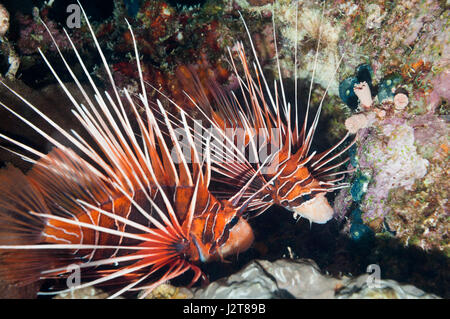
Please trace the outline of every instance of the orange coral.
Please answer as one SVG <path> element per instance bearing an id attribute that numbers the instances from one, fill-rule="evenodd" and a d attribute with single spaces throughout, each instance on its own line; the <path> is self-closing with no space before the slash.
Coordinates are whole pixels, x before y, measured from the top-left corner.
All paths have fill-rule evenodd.
<path id="1" fill-rule="evenodd" d="M 431 68 L 431 63 L 429 62 L 425 62 L 421 59 L 411 64 L 406 64 L 402 67 L 401 72 L 403 78 L 406 79 L 413 79 L 417 77 L 421 72 L 428 72 Z"/>

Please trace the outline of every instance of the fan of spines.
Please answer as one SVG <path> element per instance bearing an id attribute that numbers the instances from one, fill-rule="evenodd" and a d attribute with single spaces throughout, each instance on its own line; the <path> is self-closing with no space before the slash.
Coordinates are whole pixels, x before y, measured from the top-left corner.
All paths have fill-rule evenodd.
<path id="1" fill-rule="evenodd" d="M 196 263 L 220 259 L 247 249 L 253 240 L 252 230 L 242 215 L 254 197 L 274 180 L 269 180 L 244 201 L 242 197 L 254 180 L 249 179 L 242 189 L 227 200 L 218 200 L 208 189 L 211 173 L 211 158 L 209 154 L 209 142 L 205 146 L 205 159 L 201 161 L 186 119 L 187 114 L 181 111 L 178 123 L 186 131 L 187 141 L 180 145 L 168 115 L 158 100 L 156 104 L 158 119 L 147 97 L 140 64 L 136 62 L 142 91 L 137 100 L 124 88 L 125 103 L 117 89 L 111 72 L 90 24 L 82 10 L 109 79 L 113 94 L 100 93 L 71 39 L 66 35 L 94 93 L 91 97 L 83 87 L 53 39 L 62 60 L 88 105 L 80 104 L 55 71 L 43 53 L 39 51 L 73 106 L 72 111 L 94 143 L 90 143 L 74 130 L 67 131 L 31 103 L 2 83 L 6 87 L 32 110 L 46 121 L 73 145 L 71 149 L 1 102 L 1 105 L 49 141 L 55 147 L 48 155 L 1 133 L 0 137 L 18 146 L 23 152 L 13 152 L 34 165 L 26 175 L 11 165 L 0 171 L 0 276 L 11 283 L 24 284 L 41 279 L 68 276 L 75 267 L 81 271 L 82 284 L 49 293 L 53 294 L 106 283 L 121 283 L 120 288 L 110 297 L 116 297 L 128 291 L 144 290 L 143 298 L 155 287 L 190 270 L 194 271 L 193 283 L 203 275 Z M 139 56 L 133 32 L 130 26 L 137 61 Z M 182 151 L 182 146 L 190 148 L 188 157 Z M 138 112 L 138 102 L 144 113 Z M 132 110 L 131 115 L 127 115 L 126 109 Z"/>
<path id="2" fill-rule="evenodd" d="M 236 189 L 240 190 L 251 179 L 253 179 L 241 199 L 254 197 L 247 207 L 256 211 L 258 215 L 273 204 L 278 204 L 294 212 L 294 217 L 302 216 L 315 223 L 324 223 L 332 217 L 333 211 L 324 194 L 349 186 L 349 184 L 341 181 L 350 170 L 335 171 L 349 162 L 348 156 L 336 163 L 339 158 L 353 145 L 354 141 L 348 142 L 349 132 L 334 146 L 319 154 L 311 149 L 313 138 L 316 131 L 322 107 L 329 85 L 326 89 L 310 127 L 307 126 L 313 84 L 319 51 L 320 37 L 317 46 L 305 117 L 302 125 L 299 124 L 297 71 L 297 40 L 295 47 L 294 75 L 295 79 L 295 96 L 294 107 L 287 101 L 276 47 L 277 67 L 279 79 L 274 81 L 273 88 L 269 86 L 260 63 L 247 26 L 244 20 L 241 16 L 249 38 L 255 62 L 251 65 L 241 42 L 234 45 L 235 53 L 229 49 L 230 63 L 239 85 L 240 98 L 233 92 L 225 92 L 212 79 L 209 84 L 203 85 L 194 73 L 185 78 L 185 93 L 202 115 L 203 125 L 199 126 L 205 130 L 200 132 L 193 130 L 194 138 L 204 145 L 207 138 L 219 145 L 211 156 L 214 173 L 212 179 L 226 186 L 213 191 L 219 197 L 230 197 Z M 273 182 L 256 196 L 252 194 L 276 175 L 279 176 Z M 258 155 L 263 149 L 272 151 L 263 158 Z M 204 134 L 208 127 L 215 130 L 214 134 Z M 273 22 L 274 37 L 276 42 L 275 22 Z M 233 56 L 233 52 L 238 56 L 237 61 Z M 254 157 L 250 162 L 249 153 Z M 243 70 L 243 74 L 237 70 Z"/>

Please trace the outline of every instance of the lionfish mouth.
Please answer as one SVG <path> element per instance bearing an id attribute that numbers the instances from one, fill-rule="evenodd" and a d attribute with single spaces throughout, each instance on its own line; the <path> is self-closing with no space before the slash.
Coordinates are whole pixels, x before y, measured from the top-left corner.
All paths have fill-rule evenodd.
<path id="1" fill-rule="evenodd" d="M 330 204 L 325 196 L 325 193 L 321 193 L 312 199 L 295 208 L 287 208 L 294 212 L 293 217 L 297 219 L 301 217 L 305 218 L 312 222 L 320 224 L 324 224 L 333 218 L 334 211 Z"/>

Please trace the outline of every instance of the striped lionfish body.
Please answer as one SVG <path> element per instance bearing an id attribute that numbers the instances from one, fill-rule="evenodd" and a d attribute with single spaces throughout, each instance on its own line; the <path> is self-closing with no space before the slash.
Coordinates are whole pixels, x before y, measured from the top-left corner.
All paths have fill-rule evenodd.
<path id="1" fill-rule="evenodd" d="M 212 155 L 215 180 L 228 185 L 234 185 L 238 190 L 252 178 L 251 183 L 243 198 L 251 196 L 269 180 L 274 180 L 270 185 L 261 190 L 247 207 L 261 213 L 273 204 L 282 206 L 294 213 L 294 218 L 303 217 L 315 223 L 325 223 L 333 217 L 333 210 L 325 196 L 329 192 L 349 186 L 349 184 L 341 182 L 350 170 L 335 171 L 349 161 L 348 157 L 337 163 L 332 161 L 337 159 L 349 149 L 355 141 L 351 142 L 340 150 L 336 151 L 349 137 L 349 132 L 334 146 L 322 153 L 310 152 L 311 145 L 317 126 L 323 102 L 329 87 L 325 91 L 311 126 L 307 127 L 314 71 L 312 77 L 306 113 L 303 125 L 299 125 L 297 99 L 297 79 L 296 72 L 297 46 L 295 52 L 294 72 L 295 76 L 295 98 L 294 109 L 286 99 L 278 56 L 278 52 L 275 45 L 279 80 L 274 82 L 274 90 L 269 87 L 252 41 L 247 25 L 241 16 L 249 38 L 255 62 L 251 66 L 242 43 L 237 43 L 233 53 L 229 48 L 230 64 L 238 81 L 240 98 L 233 92 L 225 92 L 213 83 L 206 87 L 192 74 L 193 84 L 187 94 L 209 123 L 223 138 L 217 140 L 216 154 Z M 320 40 L 319 36 L 315 62 L 317 62 Z M 216 195 L 227 197 L 229 192 L 225 191 Z M 249 161 L 249 154 L 253 154 L 253 161 Z M 273 26 L 276 44 L 275 22 Z M 239 64 L 243 74 L 238 71 Z M 213 96 L 212 101 L 207 96 Z"/>
<path id="2" fill-rule="evenodd" d="M 11 91 L 73 144 L 72 149 L 66 146 L 2 103 L 0 104 L 48 140 L 55 148 L 47 155 L 4 135 L 0 136 L 29 154 L 15 153 L 35 165 L 26 175 L 11 165 L 0 171 L 0 273 L 3 278 L 15 284 L 26 284 L 40 279 L 68 276 L 74 267 L 80 269 L 83 283 L 67 290 L 107 283 L 119 283 L 123 286 L 110 297 L 115 297 L 129 291 L 145 290 L 143 297 L 158 285 L 190 270 L 194 271 L 193 284 L 203 275 L 197 263 L 220 259 L 246 250 L 253 242 L 253 233 L 243 214 L 249 203 L 270 181 L 244 200 L 244 196 L 253 180 L 249 179 L 242 189 L 227 200 L 217 199 L 208 189 L 211 177 L 211 162 L 207 143 L 204 160 L 200 161 L 184 111 L 180 112 L 180 122 L 188 138 L 189 157 L 185 158 L 170 119 L 160 102 L 155 103 L 158 119 L 148 101 L 139 62 L 137 63 L 142 91 L 138 99 L 134 98 L 124 88 L 125 102 L 121 99 L 104 56 L 89 22 L 87 23 L 111 83 L 113 94 L 99 92 L 70 38 L 66 33 L 81 66 L 96 95 L 89 97 L 56 44 L 59 54 L 85 100 L 86 105 L 77 101 L 48 62 L 44 55 L 40 52 L 73 105 L 72 111 L 94 142 L 90 143 L 75 131 L 67 132 L 17 93 Z M 134 41 L 136 60 L 139 61 L 137 48 Z M 126 108 L 132 109 L 132 116 L 127 115 Z M 138 105 L 144 110 L 144 114 L 138 113 Z"/>

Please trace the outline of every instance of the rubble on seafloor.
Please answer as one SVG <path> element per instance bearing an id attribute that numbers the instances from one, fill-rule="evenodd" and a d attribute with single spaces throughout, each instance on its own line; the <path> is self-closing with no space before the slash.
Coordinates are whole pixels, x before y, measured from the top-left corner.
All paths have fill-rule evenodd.
<path id="1" fill-rule="evenodd" d="M 331 144 L 344 135 L 347 130 L 356 135 L 357 142 L 351 153 L 350 167 L 357 170 L 349 176 L 351 187 L 336 194 L 334 205 L 336 216 L 344 225 L 340 232 L 358 244 L 366 239 L 371 241 L 369 252 L 389 267 L 388 271 L 392 278 L 408 279 L 394 254 L 399 254 L 400 247 L 390 254 L 392 241 L 408 250 L 417 249 L 450 257 L 448 196 L 449 182 L 449 122 L 448 102 L 450 95 L 450 48 L 448 40 L 449 11 L 445 4 L 438 0 L 393 2 L 377 1 L 337 1 L 322 8 L 319 1 L 257 1 L 243 0 L 215 2 L 208 1 L 202 6 L 176 8 L 165 1 L 142 1 L 139 8 L 129 8 L 118 1 L 109 18 L 92 23 L 111 65 L 118 85 L 137 89 L 135 62 L 130 54 L 133 45 L 123 18 L 128 18 L 135 32 L 142 60 L 145 79 L 186 106 L 178 75 L 193 67 L 203 81 L 213 78 L 229 89 L 237 85 L 226 63 L 228 45 L 232 50 L 234 41 L 241 40 L 248 44 L 238 9 L 250 28 L 260 60 L 269 77 L 278 78 L 275 56 L 277 44 L 282 72 L 288 87 L 295 74 L 300 78 L 303 102 L 308 96 L 309 82 L 315 69 L 311 106 L 316 108 L 328 87 L 319 129 L 326 134 L 317 134 L 320 141 Z M 43 6 L 28 13 L 18 12 L 8 20 L 14 28 L 1 33 L 2 74 L 11 79 L 18 78 L 38 90 L 55 81 L 36 50 L 39 46 L 58 69 L 57 53 L 39 18 L 44 20 L 65 54 L 70 54 L 70 47 L 59 24 L 53 22 L 49 15 L 51 8 Z M 95 51 L 87 32 L 68 31 L 90 69 L 95 68 L 94 74 L 99 84 L 105 77 L 98 59 L 92 57 Z M 448 264 L 440 260 L 429 269 L 445 287 L 448 276 L 439 273 L 448 271 Z M 344 270 L 348 261 L 341 263 L 324 247 L 321 265 L 339 264 Z M 412 282 L 426 286 L 427 274 L 422 270 L 409 272 Z M 293 235 L 290 240 L 297 242 L 295 254 L 306 257 L 310 251 L 299 247 L 303 244 Z M 341 99 L 339 88 L 346 79 L 349 99 Z M 256 247 L 262 258 L 271 251 L 257 242 Z M 276 241 L 287 240 L 282 235 L 268 241 L 278 248 Z M 294 57 L 296 39 L 299 43 L 297 66 Z M 317 67 L 314 68 L 315 54 L 318 49 Z M 445 288 L 436 289 L 445 297 Z M 294 29 L 298 18 L 298 32 Z"/>
<path id="2" fill-rule="evenodd" d="M 306 259 L 293 260 L 287 259 L 281 259 L 273 262 L 262 260 L 254 260 L 238 272 L 228 277 L 216 281 L 203 288 L 179 288 L 166 284 L 160 286 L 152 293 L 150 298 L 165 299 L 281 299 L 363 299 L 438 299 L 436 295 L 428 293 L 411 285 L 399 283 L 393 280 L 380 279 L 375 273 L 362 275 L 353 278 L 345 276 L 340 278 L 336 278 L 323 274 L 313 261 Z M 58 299 L 106 298 L 108 295 L 100 289 L 86 288 L 75 292 L 58 295 Z"/>

